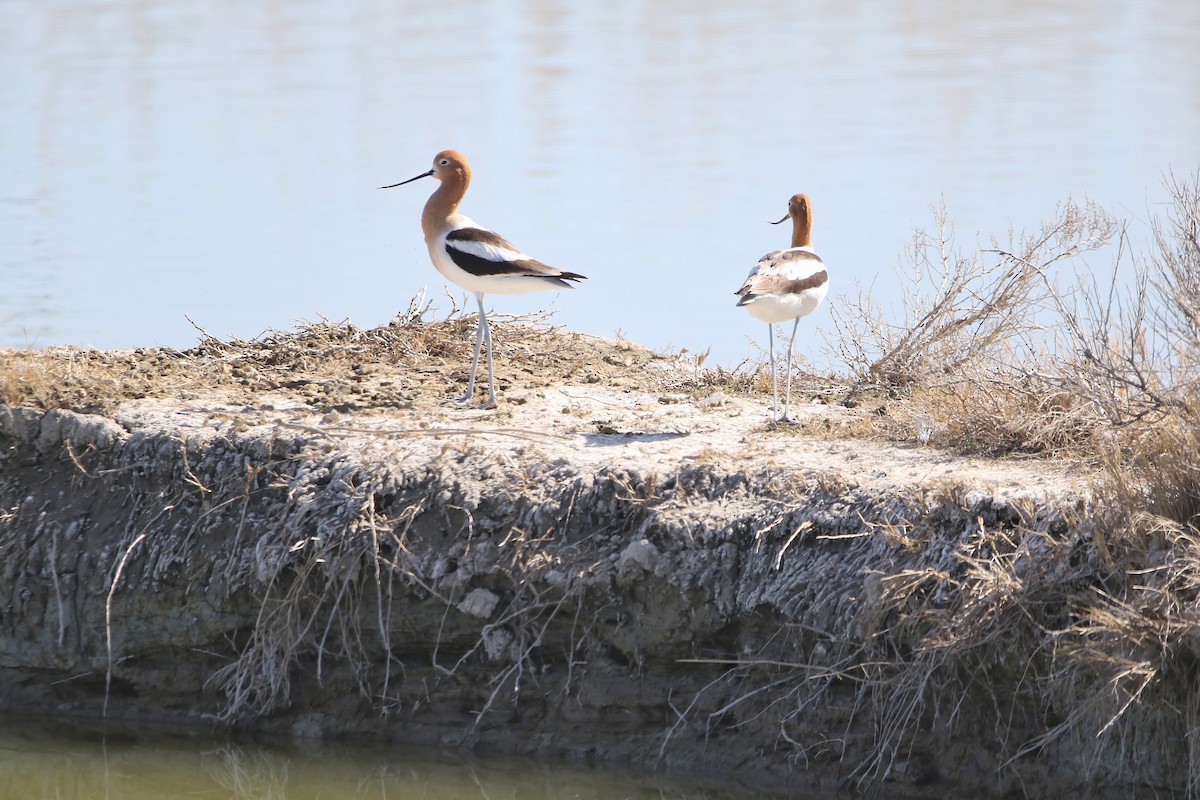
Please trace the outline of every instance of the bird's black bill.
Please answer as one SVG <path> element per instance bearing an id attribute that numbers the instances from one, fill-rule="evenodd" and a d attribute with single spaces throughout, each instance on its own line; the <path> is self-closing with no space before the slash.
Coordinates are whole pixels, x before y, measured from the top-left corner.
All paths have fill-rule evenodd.
<path id="1" fill-rule="evenodd" d="M 781 219 L 777 221 L 771 222 L 769 223 L 771 224 L 779 224 L 785 221 L 789 218 L 790 215 L 786 215 Z"/>
<path id="2" fill-rule="evenodd" d="M 422 178 L 432 176 L 435 170 L 431 169 L 430 170 L 405 181 L 396 184 L 380 187 L 382 189 L 393 188 L 407 184 Z"/>

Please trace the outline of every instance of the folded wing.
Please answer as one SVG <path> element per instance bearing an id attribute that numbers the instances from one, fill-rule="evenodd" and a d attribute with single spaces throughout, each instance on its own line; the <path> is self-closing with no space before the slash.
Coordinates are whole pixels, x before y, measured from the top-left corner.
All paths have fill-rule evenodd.
<path id="1" fill-rule="evenodd" d="M 765 296 L 780 297 L 799 294 L 825 285 L 828 281 L 828 273 L 822 260 L 814 253 L 806 249 L 795 248 L 786 250 L 774 251 L 762 257 L 751 271 L 740 289 L 734 293 L 739 296 L 737 305 L 741 306 Z"/>
<path id="2" fill-rule="evenodd" d="M 445 249 L 455 264 L 468 273 L 478 276 L 514 276 L 543 278 L 552 283 L 569 285 L 566 281 L 586 279 L 583 275 L 559 269 L 536 260 L 493 231 L 484 228 L 470 227 L 453 230 L 446 236 Z"/>

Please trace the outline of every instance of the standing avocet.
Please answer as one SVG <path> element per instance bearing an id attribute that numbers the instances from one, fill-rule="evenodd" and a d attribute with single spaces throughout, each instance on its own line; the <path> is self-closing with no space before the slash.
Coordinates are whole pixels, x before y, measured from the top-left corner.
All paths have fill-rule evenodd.
<path id="1" fill-rule="evenodd" d="M 789 249 L 774 251 L 762 257 L 737 292 L 739 307 L 745 307 L 752 316 L 768 324 L 773 399 L 772 414 L 777 420 L 789 421 L 792 350 L 799 319 L 815 311 L 826 296 L 828 288 L 828 274 L 822 259 L 813 252 L 811 239 L 812 215 L 810 200 L 803 194 L 796 194 L 789 199 L 788 214 L 774 224 L 780 224 L 790 217 L 793 222 L 792 245 Z M 773 334 L 774 324 L 794 320 L 792 335 L 788 345 L 786 368 L 787 384 L 783 418 L 778 418 L 778 395 Z"/>
<path id="2" fill-rule="evenodd" d="M 494 408 L 496 404 L 493 369 L 492 337 L 483 302 L 484 293 L 522 294 L 542 290 L 573 288 L 569 281 L 585 279 L 583 275 L 559 269 L 535 260 L 498 234 L 457 213 L 471 179 L 471 169 L 465 156 L 454 150 L 445 150 L 435 155 L 432 169 L 408 180 L 380 188 L 394 188 L 431 175 L 441 182 L 427 201 L 422 216 L 422 227 L 433 265 L 444 277 L 476 296 L 480 315 L 466 393 L 456 402 L 467 403 L 473 397 L 481 344 L 487 339 L 488 397 L 483 408 Z"/>

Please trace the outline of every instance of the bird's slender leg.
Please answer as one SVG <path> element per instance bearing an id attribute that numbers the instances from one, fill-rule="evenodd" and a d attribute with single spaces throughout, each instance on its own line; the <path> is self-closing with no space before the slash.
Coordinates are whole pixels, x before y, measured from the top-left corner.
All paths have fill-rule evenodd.
<path id="1" fill-rule="evenodd" d="M 782 419 L 786 422 L 791 422 L 790 413 L 790 400 L 792 376 L 792 358 L 794 341 L 800 318 L 798 316 L 794 322 L 792 334 L 789 340 L 786 363 L 786 380 L 785 403 L 784 415 Z"/>
<path id="2" fill-rule="evenodd" d="M 486 342 L 487 354 L 488 384 L 488 397 L 482 408 L 490 409 L 497 407 L 494 382 L 493 361 L 493 352 L 492 335 L 490 324 L 487 320 L 482 301 L 482 295 L 480 295 L 480 313 Z"/>
<path id="3" fill-rule="evenodd" d="M 487 324 L 484 310 L 482 293 L 476 293 L 480 313 L 480 317 L 478 322 L 472 362 L 465 394 L 459 398 L 454 398 L 454 402 L 465 404 L 473 397 L 477 370 L 481 348 Z M 490 338 L 489 340 L 489 365 L 490 363 Z"/>
<path id="4" fill-rule="evenodd" d="M 775 359 L 775 354 L 773 340 L 773 332 L 774 328 L 773 324 L 768 323 L 769 335 L 769 344 L 772 390 L 773 399 L 772 412 L 772 419 L 778 419 L 778 401 L 777 374 Z"/>

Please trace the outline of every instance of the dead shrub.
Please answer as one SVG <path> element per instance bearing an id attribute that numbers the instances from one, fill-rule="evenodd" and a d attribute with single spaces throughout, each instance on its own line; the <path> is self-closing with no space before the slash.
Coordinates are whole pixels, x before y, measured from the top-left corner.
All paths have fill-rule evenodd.
<path id="1" fill-rule="evenodd" d="M 1094 203 L 1077 204 L 1069 200 L 1060 207 L 1055 220 L 1033 233 L 1011 234 L 1005 250 L 994 240 L 992 250 L 966 256 L 957 246 L 944 206 L 934 208 L 934 231 L 917 230 L 900 270 L 901 295 L 899 309 L 883 309 L 870 288 L 859 288 L 856 297 L 842 297 L 831 306 L 836 336 L 833 348 L 858 384 L 902 388 L 943 385 L 961 376 L 963 369 L 979 362 L 1003 362 L 999 357 L 1025 344 L 1043 327 L 1037 313 L 1045 308 L 1051 291 L 1043 277 L 1050 266 L 1106 245 L 1115 231 L 1115 221 Z"/>
<path id="2" fill-rule="evenodd" d="M 994 238 L 990 249 L 967 255 L 957 245 L 944 207 L 935 208 L 933 231 L 917 230 L 899 271 L 902 288 L 898 308 L 883 308 L 869 287 L 831 305 L 835 335 L 831 347 L 850 373 L 854 401 L 873 394 L 884 397 L 886 411 L 876 428 L 886 436 L 984 453 L 1059 451 L 1091 435 L 1079 409 L 1062 386 L 1054 386 L 1043 376 L 1048 332 L 1058 329 L 1053 316 L 1061 304 L 1056 284 L 1050 277 L 1060 266 L 1109 245 L 1121 230 L 1113 218 L 1090 200 L 1080 205 L 1069 199 L 1059 207 L 1054 219 L 1032 232 L 1012 233 L 1003 246 Z"/>

